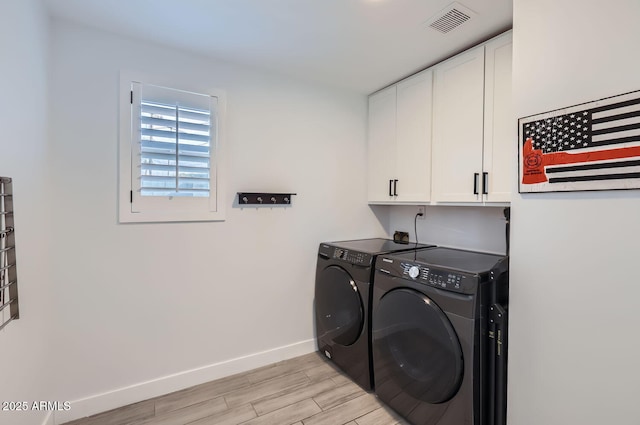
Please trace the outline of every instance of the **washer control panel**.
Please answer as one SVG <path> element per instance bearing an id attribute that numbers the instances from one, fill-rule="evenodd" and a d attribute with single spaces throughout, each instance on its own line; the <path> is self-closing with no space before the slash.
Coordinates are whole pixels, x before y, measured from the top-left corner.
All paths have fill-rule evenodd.
<path id="1" fill-rule="evenodd" d="M 401 273 L 402 277 L 408 279 L 430 286 L 446 290 L 463 293 L 468 293 L 473 290 L 473 286 L 475 286 L 475 279 L 471 276 L 462 273 L 410 263 L 401 262 L 397 271 Z"/>
<path id="2" fill-rule="evenodd" d="M 333 258 L 342 260 L 352 264 L 365 265 L 371 265 L 371 255 L 362 252 L 356 251 L 351 251 L 347 249 L 341 248 L 336 247 L 333 251 Z"/>

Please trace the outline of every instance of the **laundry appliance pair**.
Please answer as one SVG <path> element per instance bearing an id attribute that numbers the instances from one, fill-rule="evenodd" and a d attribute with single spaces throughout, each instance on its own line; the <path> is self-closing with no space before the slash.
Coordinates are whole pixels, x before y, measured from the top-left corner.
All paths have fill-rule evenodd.
<path id="1" fill-rule="evenodd" d="M 375 269 L 375 261 L 379 255 L 433 247 L 433 245 L 399 243 L 392 240 L 376 238 L 368 239 L 321 243 L 319 248 L 316 272 L 315 297 L 315 310 L 318 350 L 330 359 L 364 389 L 370 391 L 373 387 L 373 380 L 371 356 L 371 317 L 372 285 Z"/>
<path id="2" fill-rule="evenodd" d="M 415 425 L 504 425 L 506 410 L 506 340 L 508 281 L 508 258 L 498 255 L 425 245 L 399 244 L 383 239 L 320 243 L 316 273 L 315 310 L 318 349 L 365 390 L 374 390 L 380 399 Z"/>

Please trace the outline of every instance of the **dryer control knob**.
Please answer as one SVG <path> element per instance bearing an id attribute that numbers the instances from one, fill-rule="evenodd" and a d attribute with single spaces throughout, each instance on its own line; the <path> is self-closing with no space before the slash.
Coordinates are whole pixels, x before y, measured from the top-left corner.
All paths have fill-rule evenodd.
<path id="1" fill-rule="evenodd" d="M 420 272 L 420 271 L 419 267 L 415 266 L 411 266 L 409 270 L 409 276 L 414 279 L 418 277 Z"/>

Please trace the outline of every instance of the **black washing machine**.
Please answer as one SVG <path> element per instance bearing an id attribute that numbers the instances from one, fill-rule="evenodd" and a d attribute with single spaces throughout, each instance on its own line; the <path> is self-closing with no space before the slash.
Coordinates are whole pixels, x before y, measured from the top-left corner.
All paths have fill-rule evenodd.
<path id="1" fill-rule="evenodd" d="M 315 318 L 318 350 L 332 361 L 365 390 L 372 390 L 370 337 L 371 333 L 370 325 L 371 287 L 373 279 L 376 256 L 382 254 L 427 248 L 433 245 L 409 243 L 405 244 L 385 239 L 365 239 L 346 241 L 321 243 L 319 247 L 316 272 L 315 291 Z"/>
<path id="2" fill-rule="evenodd" d="M 415 252 L 378 256 L 372 302 L 372 352 L 376 394 L 380 399 L 415 425 L 503 425 L 506 417 L 506 341 L 508 282 L 508 257 L 490 254 L 446 248 L 435 248 Z"/>

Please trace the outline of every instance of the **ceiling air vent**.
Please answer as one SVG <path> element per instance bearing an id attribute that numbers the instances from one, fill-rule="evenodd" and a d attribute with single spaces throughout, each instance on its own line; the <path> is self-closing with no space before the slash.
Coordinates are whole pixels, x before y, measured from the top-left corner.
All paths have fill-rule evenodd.
<path id="1" fill-rule="evenodd" d="M 456 2 L 454 2 L 429 19 L 425 24 L 429 27 L 442 33 L 445 34 L 465 23 L 473 17 L 475 13 L 466 7 Z"/>

